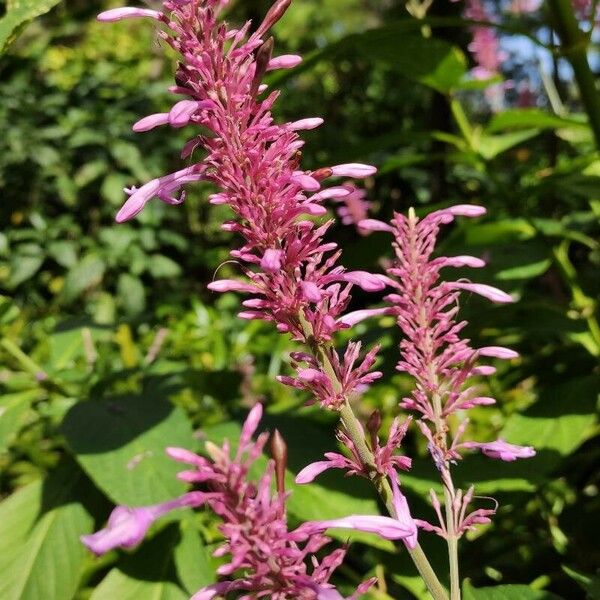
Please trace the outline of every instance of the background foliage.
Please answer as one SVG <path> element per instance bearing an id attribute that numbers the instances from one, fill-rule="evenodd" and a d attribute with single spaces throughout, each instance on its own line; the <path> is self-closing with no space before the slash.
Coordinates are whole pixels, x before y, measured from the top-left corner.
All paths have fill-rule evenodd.
<path id="1" fill-rule="evenodd" d="M 9 600 L 184 598 L 215 576 L 210 549 L 220 540 L 216 524 L 207 513 L 185 513 L 155 528 L 153 537 L 133 553 L 112 553 L 99 560 L 87 555 L 77 537 L 103 525 L 113 503 L 144 504 L 166 500 L 181 491 L 176 466 L 163 455 L 165 444 L 199 449 L 201 438 L 234 440 L 246 408 L 260 398 L 269 406 L 268 427 L 278 426 L 290 446 L 291 520 L 379 511 L 372 491 L 333 475 L 305 488 L 294 487 L 292 474 L 333 446 L 334 417 L 302 406 L 305 399 L 273 381 L 286 368 L 287 341 L 262 324 L 237 320 L 238 298 L 214 298 L 204 287 L 217 271 L 226 273 L 231 238 L 218 227 L 226 214 L 204 202 L 209 189 L 197 185 L 185 205 L 173 209 L 155 202 L 134 222 L 115 227 L 112 217 L 123 198 L 122 188 L 176 167 L 184 133 L 157 131 L 134 136 L 129 127 L 141 116 L 167 108 L 171 66 L 146 22 L 98 25 L 93 18 L 108 2 L 82 0 L 36 3 L 8 0 L 0 24 L 0 47 L 22 31 L 24 22 L 58 6 L 28 26 L 0 61 L 0 450 L 0 570 L 0 597 Z M 532 460 L 507 466 L 472 457 L 456 470 L 459 477 L 501 501 L 497 519 L 461 548 L 466 599 L 600 598 L 598 538 L 591 524 L 599 520 L 598 378 L 600 334 L 597 319 L 600 195 L 600 160 L 567 63 L 547 53 L 561 110 L 551 109 L 533 50 L 516 31 L 548 40 L 547 15 L 506 21 L 524 58 L 507 62 L 507 80 L 532 82 L 534 105 L 522 108 L 511 89 L 503 91 L 503 109 L 492 114 L 482 85 L 468 78 L 468 27 L 459 17 L 460 6 L 437 0 L 425 22 L 410 17 L 401 1 L 305 0 L 296 3 L 275 30 L 280 50 L 301 51 L 306 62 L 291 73 L 272 76 L 272 84 L 284 88 L 279 118 L 323 115 L 326 126 L 309 134 L 304 156 L 308 168 L 352 160 L 377 164 L 380 174 L 368 183 L 373 215 L 384 219 L 413 205 L 422 210 L 470 200 L 487 206 L 488 218 L 455 226 L 443 240 L 442 252 L 476 254 L 490 260 L 484 277 L 520 298 L 514 306 L 491 309 L 473 298 L 463 308 L 475 345 L 509 344 L 523 357 L 501 368 L 490 384 L 501 404 L 472 419 L 472 437 L 483 441 L 499 435 L 514 443 L 533 444 L 539 452 Z M 356 534 L 340 587 L 349 589 L 367 573 L 383 576 L 371 598 L 427 597 L 404 552 L 371 536 Z M 356 328 L 363 341 L 383 343 L 385 383 L 373 386 L 365 396 L 364 415 L 377 406 L 389 421 L 410 381 L 394 373 L 398 336 L 389 317 Z M 379 239 L 358 237 L 353 228 L 338 225 L 332 235 L 345 250 L 345 265 L 376 269 L 388 250 Z M 408 438 L 407 451 L 420 457 L 402 482 L 417 512 L 427 513 L 426 491 L 437 482 L 418 438 Z M 231 20 L 264 15 L 268 1 L 234 2 Z M 442 543 L 422 535 L 427 550 L 444 573 Z M 356 306 L 375 301 L 358 295 Z"/>

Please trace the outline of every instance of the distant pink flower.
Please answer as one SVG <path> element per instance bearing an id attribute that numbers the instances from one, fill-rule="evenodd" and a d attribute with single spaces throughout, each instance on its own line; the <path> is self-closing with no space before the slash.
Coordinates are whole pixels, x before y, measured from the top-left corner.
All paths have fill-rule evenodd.
<path id="1" fill-rule="evenodd" d="M 356 225 L 367 218 L 369 209 L 372 203 L 366 200 L 366 191 L 347 184 L 348 193 L 337 197 L 336 201 L 339 205 L 337 212 L 343 224 L 348 225 Z M 366 231 L 357 228 L 359 233 L 364 235 Z"/>

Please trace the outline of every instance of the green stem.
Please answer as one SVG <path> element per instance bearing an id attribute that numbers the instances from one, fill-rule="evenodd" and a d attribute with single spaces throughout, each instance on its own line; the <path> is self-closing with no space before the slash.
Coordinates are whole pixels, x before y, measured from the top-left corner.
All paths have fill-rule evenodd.
<path id="1" fill-rule="evenodd" d="M 47 377 L 47 375 L 43 369 L 28 356 L 11 340 L 7 338 L 3 338 L 0 342 L 0 345 L 20 363 L 24 370 L 37 377 Z"/>
<path id="2" fill-rule="evenodd" d="M 348 436 L 355 446 L 363 464 L 369 469 L 371 479 L 391 516 L 396 517 L 391 487 L 387 479 L 377 472 L 372 452 L 366 442 L 362 428 L 347 399 L 344 402 L 339 411 L 342 424 Z M 426 586 L 434 600 L 448 600 L 447 592 L 440 582 L 418 542 L 414 549 L 406 548 Z M 328 375 L 336 393 L 342 392 L 342 387 L 324 346 L 315 342 L 310 323 L 305 319 L 304 314 L 300 311 L 299 320 L 310 348 L 318 359 L 324 371 Z"/>
<path id="3" fill-rule="evenodd" d="M 548 0 L 548 5 L 554 24 L 561 41 L 561 53 L 571 64 L 579 90 L 582 103 L 587 113 L 597 147 L 600 151 L 600 96 L 596 88 L 595 77 L 590 68 L 587 56 L 588 37 L 580 28 L 574 13 L 571 0 Z"/>
<path id="4" fill-rule="evenodd" d="M 459 572 L 458 553 L 458 538 L 455 530 L 453 506 L 453 498 L 454 494 L 444 485 L 445 508 L 446 516 L 446 524 L 448 537 L 447 541 L 449 558 L 450 582 L 450 596 L 451 600 L 460 600 L 461 596 Z"/>
<path id="5" fill-rule="evenodd" d="M 418 542 L 414 549 L 406 548 L 426 586 L 434 600 L 448 600 L 447 592 L 440 582 Z M 357 449 L 361 458 L 365 457 L 364 465 L 373 465 L 373 454 L 367 445 L 358 421 L 347 400 L 340 410 L 341 419 L 348 435 Z M 390 515 L 395 517 L 396 515 L 393 503 L 393 494 L 389 483 L 387 479 L 376 473 L 372 479 Z"/>

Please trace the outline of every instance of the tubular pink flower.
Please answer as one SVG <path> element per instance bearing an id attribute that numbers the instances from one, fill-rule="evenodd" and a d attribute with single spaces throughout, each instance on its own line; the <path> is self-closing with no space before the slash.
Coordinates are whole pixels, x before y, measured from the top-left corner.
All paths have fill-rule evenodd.
<path id="1" fill-rule="evenodd" d="M 279 69 L 290 69 L 295 67 L 302 63 L 302 57 L 297 55 L 282 55 L 277 57 L 270 60 L 268 65 L 267 70 L 268 71 Z"/>
<path id="2" fill-rule="evenodd" d="M 508 462 L 511 462 L 521 458 L 532 458 L 536 453 L 532 446 L 520 446 L 508 443 L 501 439 L 491 442 L 486 443 L 470 442 L 464 442 L 461 446 L 468 449 L 479 449 L 485 455 L 491 458 L 497 459 Z"/>
<path id="3" fill-rule="evenodd" d="M 486 267 L 486 262 L 479 258 L 471 256 L 455 256 L 453 257 L 441 257 L 433 260 L 441 267 L 452 267 L 459 268 L 463 267 L 478 268 Z"/>
<path id="4" fill-rule="evenodd" d="M 97 20 L 103 22 L 113 22 L 126 19 L 133 18 L 148 17 L 157 20 L 162 20 L 162 13 L 154 10 L 148 9 L 129 7 L 123 7 L 104 11 L 97 16 Z"/>
<path id="5" fill-rule="evenodd" d="M 199 506 L 205 503 L 211 495 L 199 492 L 190 492 L 177 499 L 163 503 L 149 506 L 134 508 L 119 506 L 114 509 L 109 517 L 106 528 L 94 534 L 80 537 L 82 543 L 96 555 L 101 555 L 115 548 L 130 548 L 140 543 L 153 523 L 161 516 L 178 508 Z"/>
<path id="6" fill-rule="evenodd" d="M 355 178 L 366 178 L 375 174 L 378 170 L 374 166 L 357 163 L 350 163 L 348 164 L 344 164 L 331 167 L 332 176 L 341 176 Z"/>
<path id="7" fill-rule="evenodd" d="M 344 518 L 310 522 L 302 525 L 292 533 L 297 539 L 301 540 L 306 536 L 310 536 L 324 532 L 328 529 L 336 528 L 357 530 L 377 534 L 382 537 L 389 540 L 398 540 L 412 537 L 414 532 L 410 528 L 391 517 L 363 515 L 351 515 Z"/>
<path id="8" fill-rule="evenodd" d="M 403 540 L 407 547 L 411 549 L 416 548 L 418 533 L 417 524 L 410 514 L 410 510 L 406 498 L 401 492 L 394 472 L 390 476 L 393 495 L 393 503 L 396 519 L 409 533 Z"/>
<path id="9" fill-rule="evenodd" d="M 241 281 L 233 280 L 218 280 L 212 282 L 207 286 L 211 291 L 220 292 L 225 292 L 234 291 L 246 293 L 256 293 L 257 291 L 256 287 L 247 283 Z"/>
<path id="10" fill-rule="evenodd" d="M 485 284 L 478 284 L 466 282 L 453 282 L 452 287 L 475 293 L 484 297 L 495 303 L 511 303 L 515 301 L 513 297 L 499 289 Z"/>
<path id="11" fill-rule="evenodd" d="M 358 222 L 359 228 L 368 231 L 383 231 L 393 233 L 394 229 L 388 224 L 378 220 L 372 219 L 364 219 Z"/>
<path id="12" fill-rule="evenodd" d="M 324 120 L 318 116 L 313 118 L 307 118 L 303 119 L 287 124 L 287 128 L 293 131 L 307 130 L 311 130 L 317 128 L 323 124 Z"/>
<path id="13" fill-rule="evenodd" d="M 502 359 L 509 359 L 507 360 L 518 358 L 519 354 L 515 351 L 511 349 L 499 346 L 490 346 L 479 348 L 477 351 L 480 356 L 492 357 Z"/>
<path id="14" fill-rule="evenodd" d="M 145 132 L 153 129 L 158 126 L 164 125 L 169 123 L 169 113 L 159 113 L 150 115 L 139 120 L 132 126 L 133 132 Z"/>
<path id="15" fill-rule="evenodd" d="M 340 279 L 354 284 L 369 292 L 380 291 L 385 288 L 385 283 L 376 275 L 363 271 L 354 271 L 343 273 Z"/>
<path id="16" fill-rule="evenodd" d="M 385 308 L 365 309 L 359 310 L 348 313 L 339 319 L 338 318 L 338 322 L 350 327 L 368 318 L 369 318 L 386 314 L 390 312 L 388 307 L 384 307 Z"/>

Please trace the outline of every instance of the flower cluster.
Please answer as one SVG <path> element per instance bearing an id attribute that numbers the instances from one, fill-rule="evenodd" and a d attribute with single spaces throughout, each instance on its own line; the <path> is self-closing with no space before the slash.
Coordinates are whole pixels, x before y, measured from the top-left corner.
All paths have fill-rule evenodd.
<path id="1" fill-rule="evenodd" d="M 462 267 L 479 268 L 485 265 L 484 261 L 474 256 L 433 257 L 440 226 L 452 222 L 457 216 L 476 217 L 486 213 L 484 208 L 472 205 L 457 205 L 446 209 L 435 211 L 420 220 L 412 209 L 407 216 L 396 214 L 390 225 L 374 220 L 365 220 L 360 225 L 363 229 L 390 232 L 394 237 L 395 260 L 387 270 L 393 292 L 384 298 L 390 305 L 386 311 L 395 315 L 403 336 L 400 346 L 401 357 L 396 369 L 411 375 L 417 384 L 411 394 L 399 403 L 404 409 L 417 412 L 422 418 L 416 423 L 428 441 L 428 448 L 446 486 L 451 492 L 455 515 L 463 515 L 456 524 L 455 533 L 469 529 L 476 514 L 465 515 L 466 507 L 473 494 L 454 490 L 449 473 L 449 465 L 460 458 L 461 449 L 479 449 L 487 456 L 507 461 L 534 456 L 533 448 L 515 446 L 500 440 L 490 443 L 462 442 L 461 438 L 468 423 L 461 415 L 466 409 L 495 403 L 496 399 L 480 394 L 472 378 L 494 374 L 495 367 L 478 363 L 481 357 L 512 359 L 519 356 L 515 351 L 497 345 L 474 349 L 460 334 L 467 322 L 457 320 L 460 294 L 464 292 L 476 293 L 495 303 L 511 303 L 513 298 L 501 290 L 485 284 L 474 283 L 469 280 L 447 281 L 440 280 L 440 270 L 447 267 Z M 460 422 L 448 444 L 449 419 L 454 414 Z"/>
<path id="2" fill-rule="evenodd" d="M 173 205 L 184 201 L 184 193 L 176 197 L 176 190 L 187 183 L 199 180 L 212 181 L 220 190 L 209 198 L 211 203 L 229 205 L 235 218 L 222 224 L 224 229 L 240 235 L 245 244 L 230 253 L 246 278 L 215 280 L 207 287 L 216 292 L 232 291 L 250 295 L 239 317 L 273 322 L 279 331 L 307 344 L 315 356 L 305 355 L 309 368 L 301 369 L 296 378 L 284 378 L 285 382 L 308 390 L 325 406 L 335 410 L 352 394 L 380 375 L 366 372 L 374 362 L 374 350 L 355 368 L 359 346 L 351 344 L 342 359 L 330 346 L 319 356 L 315 348 L 324 348 L 334 333 L 360 320 L 362 314 L 344 315 L 353 285 L 368 291 L 382 291 L 386 284 L 385 277 L 362 271 L 348 271 L 338 264 L 340 253 L 335 243 L 323 241 L 332 221 L 319 225 L 309 218 L 326 214 L 325 201 L 343 201 L 344 218 L 355 222 L 366 215 L 367 206 L 359 190 L 347 183 L 322 189 L 323 182 L 331 177 L 364 178 L 375 173 L 375 167 L 354 163 L 305 171 L 299 169 L 301 141 L 297 132 L 318 127 L 323 120 L 315 117 L 284 124 L 275 123 L 270 112 L 279 92 L 268 93 L 261 81 L 266 71 L 296 66 L 302 58 L 290 54 L 272 58 L 273 41 L 266 33 L 288 8 L 291 0 L 278 0 L 253 32 L 249 22 L 239 29 L 230 29 L 218 19 L 223 3 L 218 0 L 165 0 L 165 12 L 131 8 L 117 9 L 102 13 L 99 18 L 106 21 L 135 17 L 151 17 L 168 27 L 161 37 L 181 55 L 173 93 L 186 96 L 168 112 L 148 116 L 134 124 L 135 131 L 146 131 L 161 124 L 178 128 L 190 124 L 203 129 L 184 146 L 182 157 L 189 158 L 198 148 L 207 152 L 202 161 L 128 191 L 131 195 L 117 215 L 117 222 L 132 218 L 154 197 Z M 323 372 L 323 359 L 334 365 L 337 382 Z"/>
<path id="3" fill-rule="evenodd" d="M 259 434 L 256 440 L 252 439 L 261 420 L 262 406 L 258 403 L 250 412 L 241 432 L 238 448 L 232 458 L 228 441 L 221 447 L 206 442 L 207 458 L 181 448 L 168 448 L 167 453 L 174 459 L 193 467 L 178 474 L 181 480 L 206 487 L 208 491 L 193 491 L 171 501 L 158 505 L 134 508 L 120 506 L 114 509 L 104 530 L 82 538 L 85 545 L 99 556 L 116 547 L 130 548 L 141 541 L 154 521 L 173 509 L 206 505 L 223 520 L 220 529 L 226 541 L 214 552 L 216 556 L 230 555 L 230 561 L 218 568 L 218 575 L 228 578 L 202 589 L 191 600 L 206 600 L 236 591 L 249 599 L 270 598 L 274 600 L 344 600 L 329 582 L 330 577 L 343 560 L 346 549 L 337 549 L 319 560 L 314 555 L 331 541 L 322 533 L 329 528 L 355 529 L 375 533 L 387 539 L 410 539 L 415 535 L 414 526 L 389 517 L 353 515 L 338 519 L 305 523 L 293 531 L 288 530 L 285 504 L 287 496 L 284 490 L 285 450 L 281 451 L 281 440 L 274 460 L 270 460 L 260 480 L 256 482 L 249 477 L 251 467 L 261 455 L 270 435 L 266 432 Z M 373 580 L 366 580 L 348 600 L 356 598 L 373 584 Z M 273 478 L 277 480 L 277 491 L 273 492 Z"/>

